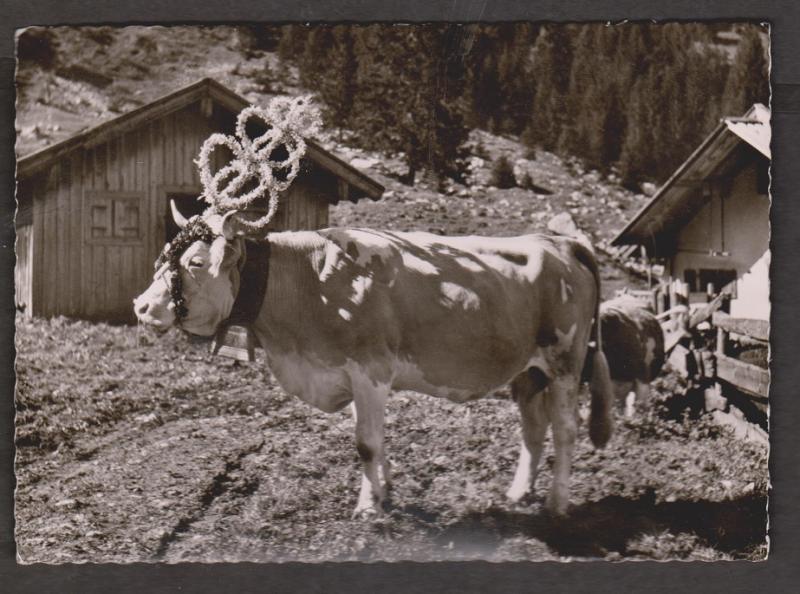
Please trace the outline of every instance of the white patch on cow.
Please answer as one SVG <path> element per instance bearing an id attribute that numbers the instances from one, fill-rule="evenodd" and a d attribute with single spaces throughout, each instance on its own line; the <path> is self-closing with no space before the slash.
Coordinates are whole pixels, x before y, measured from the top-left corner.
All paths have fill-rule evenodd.
<path id="1" fill-rule="evenodd" d="M 506 496 L 513 502 L 517 502 L 530 490 L 531 474 L 531 464 L 532 458 L 530 453 L 523 440 L 520 445 L 520 451 L 516 471 L 512 483 L 506 493 Z"/>
<path id="2" fill-rule="evenodd" d="M 355 305 L 360 305 L 364 300 L 366 294 L 372 285 L 372 277 L 364 275 L 358 275 L 353 281 L 351 285 L 353 292 L 353 294 L 350 300 Z"/>
<path id="3" fill-rule="evenodd" d="M 655 357 L 656 340 L 652 337 L 648 337 L 646 343 L 645 363 L 649 373 L 650 368 L 651 370 L 652 363 Z"/>
<path id="4" fill-rule="evenodd" d="M 456 263 L 462 267 L 472 272 L 481 272 L 485 269 L 479 263 L 467 257 L 462 256 L 455 259 Z"/>
<path id="5" fill-rule="evenodd" d="M 328 242 L 326 246 L 326 250 L 323 268 L 319 275 L 320 281 L 325 282 L 337 271 L 347 264 L 342 250 L 335 242 Z"/>
<path id="6" fill-rule="evenodd" d="M 430 276 L 437 275 L 439 271 L 434 265 L 414 255 L 407 252 L 402 252 L 402 260 L 405 267 L 410 270 L 421 274 Z"/>
<path id="7" fill-rule="evenodd" d="M 460 306 L 466 310 L 477 310 L 480 306 L 480 298 L 475 292 L 460 285 L 449 282 L 441 282 L 441 292 L 443 296 L 442 304 L 447 307 Z"/>
<path id="8" fill-rule="evenodd" d="M 375 231 L 363 230 L 348 230 L 338 232 L 337 235 L 341 235 L 341 238 L 337 238 L 346 250 L 351 244 L 355 247 L 356 254 L 351 254 L 355 259 L 357 266 L 364 266 L 371 263 L 376 256 L 382 263 L 395 254 L 395 249 L 390 239 Z"/>
<path id="9" fill-rule="evenodd" d="M 569 331 L 565 333 L 558 329 L 554 330 L 560 347 L 564 350 L 569 350 L 572 346 L 576 332 L 577 328 L 577 324 L 573 323 Z"/>
<path id="10" fill-rule="evenodd" d="M 328 304 L 328 299 L 325 295 L 321 295 L 320 297 L 323 304 L 326 305 Z"/>
<path id="11" fill-rule="evenodd" d="M 357 505 L 353 512 L 353 516 L 364 514 L 373 514 L 377 513 L 374 503 L 372 483 L 363 471 L 361 475 L 362 478 L 360 491 Z"/>
<path id="12" fill-rule="evenodd" d="M 340 317 L 346 321 L 350 321 L 352 318 L 352 313 L 349 311 L 343 308 L 339 308 L 337 313 Z"/>
<path id="13" fill-rule="evenodd" d="M 561 292 L 562 303 L 567 303 L 569 300 L 573 292 L 572 286 L 568 284 L 564 278 L 560 278 Z"/>
<path id="14" fill-rule="evenodd" d="M 636 396 L 634 392 L 629 392 L 626 396 L 624 404 L 624 414 L 625 418 L 629 419 L 633 417 L 635 410 L 635 406 Z"/>

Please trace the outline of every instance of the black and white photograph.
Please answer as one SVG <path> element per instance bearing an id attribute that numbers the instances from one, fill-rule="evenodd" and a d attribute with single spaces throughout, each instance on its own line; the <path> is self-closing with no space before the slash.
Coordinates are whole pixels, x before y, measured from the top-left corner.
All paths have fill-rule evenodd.
<path id="1" fill-rule="evenodd" d="M 28 27 L 16 34 L 15 395 L 15 538 L 18 563 L 344 562 L 407 561 L 763 561 L 768 559 L 771 143 L 770 27 L 760 22 L 714 21 L 313 24 Z"/>

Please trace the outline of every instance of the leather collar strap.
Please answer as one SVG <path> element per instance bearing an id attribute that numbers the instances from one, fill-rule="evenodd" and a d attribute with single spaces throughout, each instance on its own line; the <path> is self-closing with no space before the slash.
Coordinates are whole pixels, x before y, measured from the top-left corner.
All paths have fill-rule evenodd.
<path id="1" fill-rule="evenodd" d="M 243 325 L 250 324 L 255 321 L 261 309 L 266 293 L 269 274 L 269 268 L 271 249 L 271 245 L 268 238 L 258 241 L 245 240 L 245 262 L 240 274 L 240 287 L 232 308 L 230 316 L 222 325 L 229 326 L 234 324 Z"/>

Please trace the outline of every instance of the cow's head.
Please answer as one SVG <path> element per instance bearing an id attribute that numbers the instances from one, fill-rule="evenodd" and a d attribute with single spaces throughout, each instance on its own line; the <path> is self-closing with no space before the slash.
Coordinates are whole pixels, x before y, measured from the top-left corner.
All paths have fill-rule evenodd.
<path id="1" fill-rule="evenodd" d="M 244 258 L 244 239 L 236 227 L 235 212 L 222 216 L 210 210 L 200 217 L 187 220 L 171 202 L 172 215 L 181 230 L 172 243 L 168 244 L 157 262 L 154 278 L 149 288 L 134 300 L 134 310 L 139 321 L 159 331 L 164 331 L 176 324 L 189 333 L 201 336 L 212 336 L 220 323 L 229 316 L 240 285 L 240 271 Z"/>

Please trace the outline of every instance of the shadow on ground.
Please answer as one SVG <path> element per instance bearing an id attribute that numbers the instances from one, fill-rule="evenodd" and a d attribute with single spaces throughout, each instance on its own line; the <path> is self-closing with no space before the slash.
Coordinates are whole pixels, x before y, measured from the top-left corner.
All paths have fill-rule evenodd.
<path id="1" fill-rule="evenodd" d="M 516 512 L 495 508 L 473 513 L 450 525 L 436 537 L 440 544 L 448 544 L 462 553 L 469 553 L 472 549 L 484 551 L 496 548 L 504 538 L 522 537 L 541 540 L 556 554 L 561 556 L 604 557 L 612 551 L 624 557 L 632 554 L 628 550 L 630 543 L 640 537 L 668 532 L 694 535 L 708 546 L 737 558 L 746 557 L 766 541 L 766 497 L 757 495 L 749 495 L 733 500 L 656 502 L 654 494 L 650 493 L 635 500 L 614 496 L 572 507 L 567 518 L 555 518 L 545 513 Z"/>

